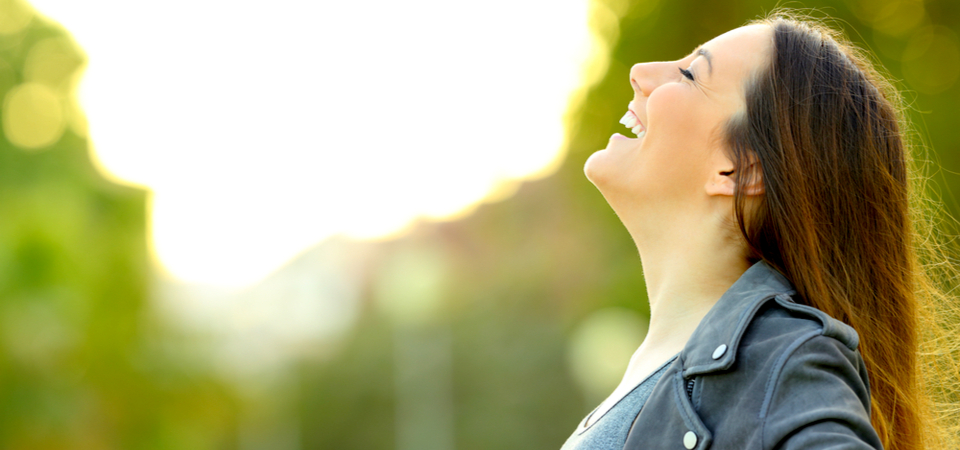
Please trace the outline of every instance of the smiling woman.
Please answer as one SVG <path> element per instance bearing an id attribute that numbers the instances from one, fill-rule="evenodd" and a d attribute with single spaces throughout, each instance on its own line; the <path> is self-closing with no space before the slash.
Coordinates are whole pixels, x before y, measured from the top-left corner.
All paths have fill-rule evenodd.
<path id="1" fill-rule="evenodd" d="M 696 52 L 678 61 L 636 64 L 630 71 L 630 79 L 635 95 L 628 108 L 627 119 L 636 120 L 643 133 L 635 140 L 614 133 L 606 149 L 592 155 L 585 165 L 586 176 L 596 185 L 618 213 L 627 209 L 622 203 L 634 204 L 641 209 L 629 211 L 648 220 L 660 220 L 657 214 L 648 214 L 647 208 L 658 208 L 668 203 L 673 216 L 691 208 L 691 202 L 703 200 L 690 194 L 703 191 L 701 178 L 715 172 L 717 176 L 711 178 L 714 188 L 730 188 L 729 178 L 718 174 L 732 170 L 732 162 L 724 152 L 720 125 L 738 111 L 743 110 L 745 81 L 749 74 L 759 68 L 769 52 L 769 26 L 755 25 L 737 29 L 720 36 L 704 45 Z M 708 54 L 714 54 L 718 61 L 715 69 Z M 645 200 L 636 202 L 638 196 Z"/>
<path id="2" fill-rule="evenodd" d="M 678 61 L 635 64 L 629 72 L 634 95 L 622 122 L 638 136 L 634 140 L 618 134 L 588 159 L 583 170 L 623 222 L 639 250 L 651 310 L 649 332 L 632 357 L 619 387 L 585 419 L 564 446 L 564 450 L 638 448 L 877 448 L 898 449 L 943 448 L 922 382 L 918 353 L 923 331 L 937 328 L 924 314 L 940 295 L 917 260 L 925 239 L 914 236 L 926 219 L 909 215 L 922 190 L 915 188 L 898 96 L 859 52 L 828 27 L 778 11 L 770 17 L 720 35 Z M 958 370 L 940 336 L 934 336 L 946 375 Z M 929 372 L 928 379 L 944 378 Z"/>

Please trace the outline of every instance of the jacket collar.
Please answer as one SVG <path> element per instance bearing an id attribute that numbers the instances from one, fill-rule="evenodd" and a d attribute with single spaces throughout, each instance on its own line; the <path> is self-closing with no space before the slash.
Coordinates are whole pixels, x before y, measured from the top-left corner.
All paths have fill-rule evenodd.
<path id="1" fill-rule="evenodd" d="M 681 352 L 680 357 L 684 377 L 730 368 L 734 362 L 740 340 L 749 324 L 762 305 L 771 299 L 781 297 L 781 301 L 789 301 L 789 296 L 796 293 L 789 281 L 775 269 L 761 261 L 751 266 L 721 297 L 702 320 Z"/>

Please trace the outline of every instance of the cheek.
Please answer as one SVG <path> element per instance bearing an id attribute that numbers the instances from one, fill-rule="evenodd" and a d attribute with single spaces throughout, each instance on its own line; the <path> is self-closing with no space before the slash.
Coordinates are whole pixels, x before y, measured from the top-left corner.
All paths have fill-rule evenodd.
<path id="1" fill-rule="evenodd" d="M 683 149 L 685 154 L 705 156 L 708 149 L 715 145 L 715 133 L 723 120 L 724 112 L 720 104 L 707 98 L 697 87 L 684 84 L 675 84 L 655 90 L 647 101 L 648 125 L 648 133 L 652 138 L 650 144 L 655 144 L 660 147 Z"/>
<path id="2" fill-rule="evenodd" d="M 691 86 L 675 85 L 664 86 L 654 91 L 649 98 L 647 104 L 648 130 L 662 139 L 672 139 L 681 138 L 685 136 L 684 130 L 690 127 L 696 108 L 692 98 Z"/>
<path id="3" fill-rule="evenodd" d="M 646 105 L 649 121 L 648 140 L 644 145 L 643 160 L 640 165 L 644 177 L 643 185 L 661 195 L 686 197 L 693 191 L 701 191 L 709 172 L 707 164 L 712 130 L 715 126 L 716 119 L 710 109 L 711 104 L 695 86 L 680 84 L 671 86 L 664 86 L 652 93 Z"/>
<path id="4" fill-rule="evenodd" d="M 649 169 L 657 171 L 668 170 L 676 163 L 678 158 L 684 158 L 689 152 L 692 141 L 691 130 L 696 126 L 695 109 L 690 98 L 689 92 L 684 92 L 690 86 L 675 85 L 661 87 L 652 93 L 647 103 L 648 128 L 645 145 L 647 150 L 644 154 L 645 164 Z"/>

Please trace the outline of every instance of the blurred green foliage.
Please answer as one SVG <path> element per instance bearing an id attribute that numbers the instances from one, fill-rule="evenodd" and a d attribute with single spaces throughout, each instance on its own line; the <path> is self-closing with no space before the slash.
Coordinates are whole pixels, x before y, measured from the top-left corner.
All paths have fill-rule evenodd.
<path id="1" fill-rule="evenodd" d="M 470 217 L 453 223 L 424 224 L 406 237 L 381 245 L 366 278 L 363 315 L 332 357 L 299 362 L 296 371 L 296 395 L 281 415 L 294 422 L 295 437 L 286 447 L 326 449 L 404 449 L 423 441 L 422 448 L 499 449 L 559 448 L 596 399 L 586 398 L 569 371 L 569 338 L 585 316 L 604 307 L 619 306 L 647 316 L 641 269 L 635 246 L 613 212 L 581 172 L 587 156 L 605 145 L 632 95 L 627 72 L 634 62 L 678 59 L 698 45 L 775 7 L 775 1 L 592 0 L 591 21 L 609 49 L 602 77 L 586 89 L 570 113 L 565 161 L 557 174 L 524 185 L 512 199 L 482 207 Z M 4 98 L 0 144 L 0 448 L 208 449 L 241 447 L 245 427 L 257 428 L 257 414 L 243 414 L 250 406 L 206 368 L 184 363 L 171 343 L 179 339 L 149 308 L 150 277 L 145 234 L 146 192 L 105 182 L 91 163 L 85 125 L 75 101 L 75 80 L 85 58 L 61 29 L 35 16 L 24 22 L 21 2 L 0 0 L 0 97 Z M 934 180 L 947 194 L 958 183 L 960 127 L 956 127 L 960 69 L 960 4 L 951 0 L 837 0 L 786 4 L 797 7 L 815 7 L 836 18 L 854 41 L 874 51 L 881 63 L 900 83 L 912 107 L 910 114 L 943 170 Z M 402 320 L 381 308 L 385 280 L 404 279 L 405 271 L 383 277 L 391 255 L 425 248 L 443 270 L 443 283 L 413 285 L 441 298 L 432 313 Z M 17 113 L 15 98 L 47 110 Z M 957 214 L 956 200 L 945 194 L 948 210 Z M 409 276 L 423 276 L 422 269 L 411 267 Z M 424 437 L 403 430 L 423 430 Z"/>
<path id="2" fill-rule="evenodd" d="M 13 33 L 0 34 L 0 98 L 4 98 L 3 127 L 0 133 L 0 449 L 191 449 L 230 448 L 235 438 L 235 397 L 215 379 L 179 364 L 176 357 L 163 350 L 163 326 L 151 314 L 148 298 L 150 275 L 146 235 L 146 191 L 108 183 L 92 165 L 82 117 L 69 117 L 75 94 L 72 79 L 83 68 L 84 54 L 70 44 L 69 36 L 60 28 L 28 14 L 28 21 Z M 11 92 L 40 92 L 37 98 L 54 100 L 32 108 L 16 109 Z M 2 2 L 0 31 L 12 25 L 8 21 L 27 10 L 18 2 Z"/>

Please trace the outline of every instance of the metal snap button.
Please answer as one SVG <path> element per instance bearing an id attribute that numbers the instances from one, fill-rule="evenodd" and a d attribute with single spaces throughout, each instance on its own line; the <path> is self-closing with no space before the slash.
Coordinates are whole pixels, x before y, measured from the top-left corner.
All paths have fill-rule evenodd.
<path id="1" fill-rule="evenodd" d="M 713 360 L 714 359 L 718 359 L 723 356 L 727 349 L 727 346 L 724 344 L 722 344 L 716 348 L 712 355 Z"/>
<path id="2" fill-rule="evenodd" d="M 696 446 L 698 438 L 696 434 L 692 431 L 688 431 L 683 438 L 683 444 L 686 449 L 691 450 Z"/>

